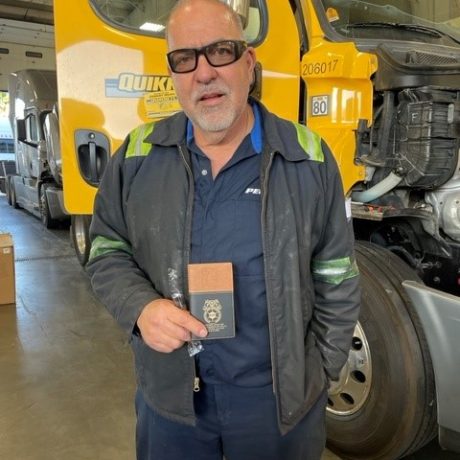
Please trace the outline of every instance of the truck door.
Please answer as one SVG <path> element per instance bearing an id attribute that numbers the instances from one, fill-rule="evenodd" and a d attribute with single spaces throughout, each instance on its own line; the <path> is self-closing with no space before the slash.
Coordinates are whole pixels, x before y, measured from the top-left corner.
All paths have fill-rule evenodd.
<path id="1" fill-rule="evenodd" d="M 164 27 L 175 0 L 85 0 L 74 2 L 55 0 L 55 27 L 64 196 L 65 207 L 70 214 L 91 214 L 95 195 L 105 164 L 132 128 L 144 122 L 170 115 L 180 110 L 166 65 Z M 265 0 L 251 0 L 245 32 L 250 45 L 256 48 L 262 77 L 258 89 L 263 103 L 283 116 L 297 121 L 299 101 L 299 39 L 296 24 L 289 2 L 276 2 L 275 17 L 268 30 L 268 9 Z"/>

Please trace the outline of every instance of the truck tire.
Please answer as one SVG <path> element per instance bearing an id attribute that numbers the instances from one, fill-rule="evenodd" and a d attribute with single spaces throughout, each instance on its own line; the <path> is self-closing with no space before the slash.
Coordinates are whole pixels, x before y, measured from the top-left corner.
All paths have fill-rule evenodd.
<path id="1" fill-rule="evenodd" d="M 15 186 L 13 178 L 10 175 L 9 177 L 10 181 L 9 185 L 10 189 L 10 195 L 11 203 L 10 203 L 13 208 L 18 209 L 20 207 L 17 201 L 16 194 Z"/>
<path id="2" fill-rule="evenodd" d="M 11 176 L 6 176 L 5 181 L 5 191 L 7 202 L 10 206 L 12 205 L 11 192 Z"/>
<path id="3" fill-rule="evenodd" d="M 46 191 L 49 185 L 47 183 L 43 183 L 39 189 L 39 202 L 40 214 L 41 220 L 44 226 L 48 229 L 56 228 L 60 222 L 57 220 L 52 218 L 51 215 L 48 201 Z"/>
<path id="4" fill-rule="evenodd" d="M 71 234 L 71 238 L 77 258 L 80 264 L 84 267 L 88 261 L 90 252 L 91 244 L 89 236 L 89 230 L 91 222 L 91 215 L 71 215 L 71 225 L 70 230 Z"/>
<path id="5" fill-rule="evenodd" d="M 415 280 L 421 282 L 417 275 L 403 261 L 386 249 L 367 243 L 359 242 L 356 249 L 357 259 L 361 274 L 362 300 L 359 322 L 356 328 L 348 361 L 343 370 L 338 384 L 333 385 L 329 393 L 327 416 L 328 447 L 343 459 L 395 460 L 416 451 L 435 436 L 437 427 L 436 414 L 436 401 L 433 370 L 427 343 L 418 317 L 401 284 L 403 280 Z"/>

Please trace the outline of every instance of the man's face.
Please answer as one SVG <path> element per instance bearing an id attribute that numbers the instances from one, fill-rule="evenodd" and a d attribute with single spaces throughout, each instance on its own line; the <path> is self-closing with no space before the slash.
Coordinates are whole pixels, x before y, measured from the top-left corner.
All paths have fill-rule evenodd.
<path id="1" fill-rule="evenodd" d="M 204 55 L 199 55 L 197 68 L 193 72 L 183 74 L 171 73 L 175 89 L 180 103 L 184 111 L 192 121 L 195 127 L 206 132 L 214 132 L 226 130 L 233 126 L 245 109 L 255 61 L 254 51 L 250 48 L 245 51 L 240 59 L 233 63 L 222 67 L 213 67 L 207 61 Z M 198 48 L 222 40 L 242 40 L 238 28 L 231 19 L 225 8 L 221 5 L 204 1 L 198 1 L 184 9 L 177 11 L 168 28 L 168 39 L 169 51 L 185 48 Z"/>

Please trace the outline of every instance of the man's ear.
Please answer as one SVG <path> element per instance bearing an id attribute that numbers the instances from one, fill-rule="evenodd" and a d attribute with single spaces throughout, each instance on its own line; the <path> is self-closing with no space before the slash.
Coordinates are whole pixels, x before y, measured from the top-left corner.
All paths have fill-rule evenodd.
<path id="1" fill-rule="evenodd" d="M 256 64 L 257 60 L 256 61 L 256 56 L 254 48 L 250 47 L 248 47 L 246 51 L 246 58 L 248 61 L 248 62 L 252 69 L 253 70 Z"/>
<path id="2" fill-rule="evenodd" d="M 252 79 L 250 86 L 249 96 L 250 96 L 258 100 L 262 99 L 261 98 L 262 90 L 262 66 L 260 62 L 256 62 L 253 70 Z"/>

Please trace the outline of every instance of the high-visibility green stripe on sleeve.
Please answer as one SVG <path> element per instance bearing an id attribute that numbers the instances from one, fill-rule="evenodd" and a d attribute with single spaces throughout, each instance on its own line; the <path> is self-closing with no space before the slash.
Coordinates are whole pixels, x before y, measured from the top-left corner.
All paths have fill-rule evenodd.
<path id="1" fill-rule="evenodd" d="M 312 260 L 312 272 L 314 280 L 322 281 L 329 284 L 337 285 L 341 283 L 345 280 L 357 276 L 359 272 L 356 262 L 349 257 L 331 260 Z"/>
<path id="2" fill-rule="evenodd" d="M 131 255 L 132 251 L 131 246 L 124 242 L 123 241 L 110 239 L 102 236 L 97 236 L 93 241 L 91 247 L 89 258 L 91 260 L 97 257 L 113 252 L 118 251 L 122 251 L 127 253 Z"/>

